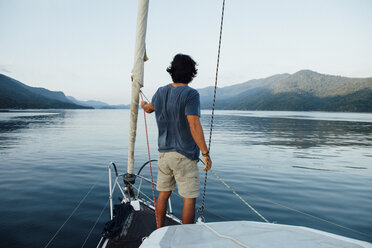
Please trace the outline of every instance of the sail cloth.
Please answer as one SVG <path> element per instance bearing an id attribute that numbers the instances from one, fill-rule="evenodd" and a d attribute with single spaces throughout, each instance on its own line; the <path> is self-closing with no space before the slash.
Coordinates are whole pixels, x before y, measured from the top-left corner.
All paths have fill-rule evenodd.
<path id="1" fill-rule="evenodd" d="M 227 247 L 236 248 L 246 247 L 253 248 L 280 248 L 284 247 L 289 248 L 297 248 L 301 247 L 306 248 L 341 248 L 372 248 L 372 244 L 370 243 L 349 238 L 305 227 L 245 221 L 228 221 L 224 222 L 213 222 L 202 224 L 194 224 L 169 226 L 158 229 L 151 234 L 142 244 L 139 248 L 182 248 L 186 247 L 201 248 L 223 248 Z M 232 239 L 240 243 L 235 243 Z M 207 229 L 204 225 L 208 225 Z"/>
<path id="2" fill-rule="evenodd" d="M 127 172 L 132 175 L 134 171 L 134 151 L 136 135 L 137 123 L 138 112 L 139 98 L 139 92 L 141 87 L 143 87 L 144 71 L 144 63 L 147 59 L 145 46 L 145 42 L 147 25 L 148 10 L 149 0 L 139 0 L 138 3 L 137 26 L 136 27 L 136 40 L 134 62 L 134 66 L 132 70 L 132 97 L 131 101 L 130 122 L 129 140 L 128 155 L 128 167 Z"/>

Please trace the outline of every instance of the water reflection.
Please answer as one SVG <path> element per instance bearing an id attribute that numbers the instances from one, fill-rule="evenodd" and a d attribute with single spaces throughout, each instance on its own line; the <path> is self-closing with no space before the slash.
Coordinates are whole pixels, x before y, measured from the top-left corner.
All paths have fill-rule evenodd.
<path id="1" fill-rule="evenodd" d="M 16 112 L 4 112 L 0 113 L 0 151 L 11 148 L 18 144 L 26 136 L 21 134 L 25 131 L 32 129 L 46 128 L 50 126 L 60 126 L 64 124 L 65 118 L 65 111 L 53 112 L 29 112 L 31 111 L 24 112 L 18 111 Z"/>
<path id="2" fill-rule="evenodd" d="M 239 142 L 246 145 L 267 145 L 281 147 L 293 147 L 301 149 L 305 149 L 314 147 L 331 146 L 372 146 L 372 123 L 362 122 L 339 121 L 319 120 L 300 119 L 278 118 L 267 118 L 251 116 L 216 115 L 214 122 L 214 132 L 220 133 L 219 137 L 226 137 L 225 143 L 233 140 L 234 143 Z M 204 124 L 208 125 L 210 116 L 205 116 L 202 120 Z M 234 137 L 233 139 L 228 137 Z"/>

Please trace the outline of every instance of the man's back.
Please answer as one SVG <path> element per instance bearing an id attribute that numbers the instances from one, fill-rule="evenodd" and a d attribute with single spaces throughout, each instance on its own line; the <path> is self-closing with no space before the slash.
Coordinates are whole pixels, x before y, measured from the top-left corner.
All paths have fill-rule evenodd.
<path id="1" fill-rule="evenodd" d="M 194 160 L 198 159 L 200 151 L 192 137 L 186 115 L 193 115 L 200 116 L 200 102 L 199 93 L 194 89 L 186 85 L 178 86 L 174 86 L 171 84 L 159 88 L 152 100 L 152 104 L 154 105 L 159 134 L 158 144 L 159 148 L 159 152 L 163 152 L 176 151 L 184 155 L 190 159 Z"/>

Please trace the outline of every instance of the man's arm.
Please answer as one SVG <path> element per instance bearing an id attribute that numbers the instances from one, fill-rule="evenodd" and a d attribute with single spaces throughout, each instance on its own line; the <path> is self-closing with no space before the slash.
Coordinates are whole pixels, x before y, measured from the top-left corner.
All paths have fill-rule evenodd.
<path id="1" fill-rule="evenodd" d="M 202 153 L 202 154 L 206 154 L 208 155 L 203 155 L 203 159 L 205 166 L 203 170 L 209 170 L 212 166 L 212 161 L 210 157 L 209 158 L 209 154 L 205 140 L 203 130 L 201 125 L 199 116 L 195 115 L 187 115 L 187 119 L 189 124 L 191 133 L 194 140 L 197 145 L 200 149 Z"/>
<path id="2" fill-rule="evenodd" d="M 141 107 L 143 108 L 145 112 L 150 113 L 154 112 L 155 108 L 154 107 L 151 103 L 147 103 L 146 101 L 142 101 L 141 103 Z"/>

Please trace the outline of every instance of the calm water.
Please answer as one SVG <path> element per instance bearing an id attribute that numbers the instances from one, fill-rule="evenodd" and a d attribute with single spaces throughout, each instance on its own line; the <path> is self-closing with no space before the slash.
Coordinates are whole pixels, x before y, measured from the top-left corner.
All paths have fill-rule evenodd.
<path id="1" fill-rule="evenodd" d="M 306 226 L 372 242 L 372 114 L 297 112 L 233 111 L 217 111 L 211 149 L 214 171 L 236 190 L 248 202 L 271 222 Z M 117 162 L 120 172 L 124 172 L 126 166 L 129 118 L 128 110 L 71 110 L 65 111 L 0 113 L 0 247 L 44 247 L 70 215 L 83 197 L 91 190 L 88 196 L 48 247 L 81 247 L 106 203 L 108 196 L 108 181 L 107 166 L 110 161 Z M 261 220 L 209 172 L 206 201 L 206 221 L 237 220 Z M 146 161 L 147 154 L 142 113 L 140 111 L 138 136 L 136 146 L 136 168 Z M 110 218 L 107 207 L 84 247 L 96 247 L 103 225 Z M 152 158 L 157 158 L 156 139 L 157 133 L 155 119 L 151 115 L 148 120 Z M 202 123 L 208 139 L 210 112 L 203 112 Z M 176 215 L 180 215 L 181 200 L 173 195 L 173 205 Z M 150 185 L 146 185 L 145 191 L 150 193 Z M 345 228 L 328 223 L 335 223 Z"/>

